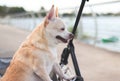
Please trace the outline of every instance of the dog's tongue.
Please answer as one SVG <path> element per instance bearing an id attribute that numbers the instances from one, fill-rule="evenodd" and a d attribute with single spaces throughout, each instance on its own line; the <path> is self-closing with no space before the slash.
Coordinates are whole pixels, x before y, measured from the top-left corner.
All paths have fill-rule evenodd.
<path id="1" fill-rule="evenodd" d="M 65 39 L 60 36 L 57 36 L 55 37 L 65 43 L 67 43 L 67 39 Z"/>

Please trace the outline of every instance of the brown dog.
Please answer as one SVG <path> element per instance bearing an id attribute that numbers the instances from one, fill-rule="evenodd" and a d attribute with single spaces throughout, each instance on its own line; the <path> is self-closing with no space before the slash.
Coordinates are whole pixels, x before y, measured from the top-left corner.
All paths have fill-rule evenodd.
<path id="1" fill-rule="evenodd" d="M 37 27 L 34 30 L 21 45 L 20 47 L 15 54 L 12 59 L 10 65 L 6 71 L 4 75 L 1 79 L 0 81 L 52 81 L 49 76 L 49 75 L 52 69 L 56 74 L 57 74 L 63 79 L 68 80 L 72 79 L 67 77 L 62 73 L 62 72 L 60 67 L 57 61 L 57 57 L 56 46 L 57 44 L 62 42 L 66 43 L 67 41 L 73 37 L 73 36 L 70 32 L 69 33 L 65 27 L 65 25 L 62 20 L 58 17 L 58 12 L 57 8 L 55 12 L 54 7 L 53 5 L 50 11 L 47 16 L 46 16 L 44 21 Z"/>

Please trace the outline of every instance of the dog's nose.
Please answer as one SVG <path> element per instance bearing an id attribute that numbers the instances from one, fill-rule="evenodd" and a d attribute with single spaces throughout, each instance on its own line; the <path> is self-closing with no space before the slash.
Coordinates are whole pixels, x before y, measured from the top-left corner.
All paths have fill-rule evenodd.
<path id="1" fill-rule="evenodd" d="M 71 32 L 71 34 L 69 34 L 69 38 L 72 39 L 70 38 L 74 38 L 74 36 Z"/>

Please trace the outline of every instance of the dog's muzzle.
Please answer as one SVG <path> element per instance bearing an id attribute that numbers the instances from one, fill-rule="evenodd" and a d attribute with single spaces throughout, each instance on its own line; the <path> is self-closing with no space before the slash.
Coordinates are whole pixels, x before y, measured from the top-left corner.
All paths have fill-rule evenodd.
<path id="1" fill-rule="evenodd" d="M 65 43 L 68 43 L 66 42 L 74 37 L 74 35 L 73 34 L 69 34 L 69 37 L 66 39 L 58 35 L 57 37 L 56 35 L 56 39 L 60 40 Z"/>

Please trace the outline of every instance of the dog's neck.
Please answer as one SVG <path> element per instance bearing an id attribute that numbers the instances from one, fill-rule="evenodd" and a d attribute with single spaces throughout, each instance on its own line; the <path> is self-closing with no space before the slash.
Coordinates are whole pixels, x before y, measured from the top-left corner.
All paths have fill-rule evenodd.
<path id="1" fill-rule="evenodd" d="M 44 23 L 41 23 L 43 24 L 39 24 L 41 25 L 37 27 L 33 30 L 33 32 L 26 38 L 29 39 L 29 43 L 33 44 L 34 46 L 40 49 L 47 49 L 52 48 L 56 48 L 56 44 L 57 45 L 52 38 L 49 37 L 49 33 L 48 35 L 45 30 Z"/>

